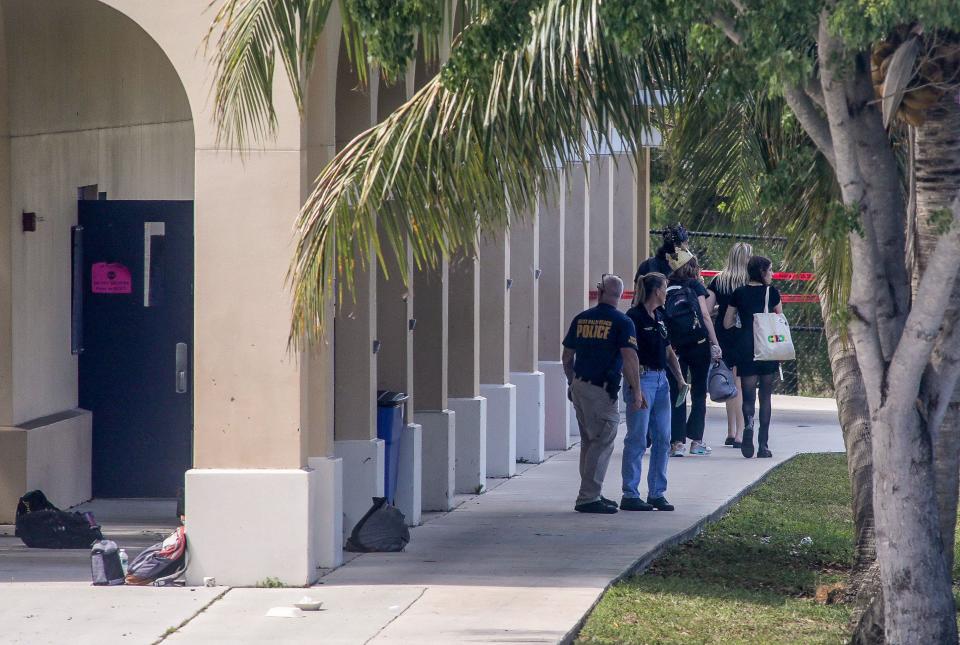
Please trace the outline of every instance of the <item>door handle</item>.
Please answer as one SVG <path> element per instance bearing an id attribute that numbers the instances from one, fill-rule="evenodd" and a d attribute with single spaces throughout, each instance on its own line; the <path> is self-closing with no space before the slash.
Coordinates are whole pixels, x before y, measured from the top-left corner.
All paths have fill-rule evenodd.
<path id="1" fill-rule="evenodd" d="M 188 362 L 188 347 L 186 343 L 177 343 L 175 350 L 175 389 L 176 393 L 181 394 L 186 393 L 188 388 L 188 380 L 187 376 Z"/>

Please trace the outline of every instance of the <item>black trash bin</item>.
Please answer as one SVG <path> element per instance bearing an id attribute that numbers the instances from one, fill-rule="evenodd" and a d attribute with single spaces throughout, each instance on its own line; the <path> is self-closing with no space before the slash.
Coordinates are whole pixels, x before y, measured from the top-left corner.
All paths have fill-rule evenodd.
<path id="1" fill-rule="evenodd" d="M 384 443 L 384 455 L 385 459 L 384 472 L 384 494 L 390 504 L 394 504 L 398 472 L 400 441 L 404 418 L 404 404 L 409 397 L 405 394 L 400 392 L 386 391 L 378 391 L 377 435 Z"/>

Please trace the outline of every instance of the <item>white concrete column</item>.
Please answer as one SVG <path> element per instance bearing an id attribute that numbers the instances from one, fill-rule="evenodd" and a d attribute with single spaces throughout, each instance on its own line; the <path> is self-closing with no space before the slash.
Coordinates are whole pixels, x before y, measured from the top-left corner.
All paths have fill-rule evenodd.
<path id="1" fill-rule="evenodd" d="M 345 534 L 349 534 L 371 505 L 371 497 L 384 495 L 383 481 L 384 457 L 383 447 L 377 439 L 377 282 L 378 269 L 372 248 L 362 264 L 358 258 L 353 277 L 354 290 L 336 304 L 334 357 L 335 379 L 334 422 L 335 454 L 343 458 Z M 355 135 L 376 123 L 379 86 L 379 79 L 375 70 L 371 70 L 369 87 L 359 85 L 351 66 L 342 62 L 338 69 L 335 100 L 336 116 L 335 127 L 337 150 L 342 149 Z M 361 257 L 358 249 L 353 258 Z M 341 51 L 341 62 L 346 59 Z"/>
<path id="2" fill-rule="evenodd" d="M 639 152 L 636 174 L 638 211 L 637 244 L 638 260 L 642 260 L 651 256 L 650 231 L 650 192 L 651 148 L 645 147 Z"/>
<path id="3" fill-rule="evenodd" d="M 486 465 L 487 401 L 480 393 L 480 280 L 479 261 L 473 253 L 459 253 L 450 262 L 450 307 L 454 313 L 449 320 L 449 407 L 456 413 L 456 492 L 476 494 L 483 491 L 486 484 L 487 469 Z"/>
<path id="4" fill-rule="evenodd" d="M 588 264 L 590 284 L 595 284 L 603 273 L 613 272 L 613 224 L 611 202 L 612 197 L 611 182 L 613 175 L 611 171 L 612 160 L 609 155 L 595 154 L 590 156 L 588 168 L 589 178 L 587 185 L 587 206 L 590 232 Z"/>
<path id="5" fill-rule="evenodd" d="M 516 386 L 509 381 L 510 358 L 510 332 L 509 328 L 510 312 L 510 234 L 508 230 L 497 237 L 487 235 L 481 241 L 479 253 L 481 266 L 480 273 L 480 318 L 482 322 L 480 338 L 480 392 L 487 400 L 487 477 L 512 477 L 516 472 Z"/>
<path id="6" fill-rule="evenodd" d="M 538 324 L 539 312 L 538 285 L 540 273 L 539 262 L 539 228 L 538 213 L 534 212 L 523 219 L 515 218 L 511 226 L 510 243 L 510 274 L 512 281 L 510 293 L 510 379 L 517 389 L 517 406 L 516 437 L 518 461 L 526 463 L 541 463 L 544 458 L 544 395 L 544 374 L 539 371 L 538 344 Z"/>
<path id="7" fill-rule="evenodd" d="M 409 397 L 404 409 L 404 425 L 399 441 L 399 459 L 394 504 L 404 515 L 409 526 L 416 526 L 421 523 L 422 445 L 422 429 L 414 420 L 413 336 L 414 301 L 413 278 L 413 256 L 411 243 L 407 241 L 404 248 L 406 276 L 398 259 L 390 249 L 384 249 L 387 270 L 378 270 L 377 293 L 377 335 L 380 342 L 377 369 L 377 389 L 404 392 Z M 382 121 L 413 94 L 414 79 L 411 71 L 403 81 L 388 86 L 381 78 L 377 106 L 377 120 Z M 381 225 L 380 234 L 384 240 L 385 231 Z"/>
<path id="8" fill-rule="evenodd" d="M 566 332 L 568 322 L 564 306 L 565 262 L 565 222 L 566 178 L 562 173 L 558 173 L 558 184 L 555 190 L 550 191 L 541 197 L 539 205 L 540 278 L 538 287 L 539 315 L 538 345 L 539 369 L 544 375 L 544 450 L 567 450 L 570 446 L 570 415 L 572 406 L 566 396 L 566 379 L 561 360 L 561 342 Z"/>
<path id="9" fill-rule="evenodd" d="M 633 290 L 632 281 L 638 265 L 638 252 L 637 245 L 639 225 L 638 216 L 637 165 L 633 156 L 628 153 L 618 153 L 611 157 L 612 162 L 609 169 L 611 184 L 611 210 L 613 222 L 613 272 L 622 277 L 627 290 Z"/>
<path id="10" fill-rule="evenodd" d="M 421 451 L 415 448 L 421 444 L 420 437 L 421 429 L 413 420 L 414 393 L 413 364 L 413 304 L 414 298 L 412 269 L 408 272 L 405 282 L 400 263 L 389 248 L 384 250 L 388 272 L 378 269 L 377 298 L 377 333 L 379 344 L 377 371 L 377 389 L 406 393 L 410 397 L 404 407 L 403 429 L 399 440 L 396 489 L 393 503 L 403 512 L 410 527 L 421 523 L 421 506 L 420 489 L 422 478 Z M 404 249 L 407 267 L 412 267 L 412 249 L 408 243 Z M 390 458 L 386 451 L 384 457 Z"/>
<path id="11" fill-rule="evenodd" d="M 573 317 L 589 307 L 589 290 L 599 277 L 591 281 L 589 272 L 590 244 L 591 228 L 587 203 L 589 196 L 586 183 L 587 165 L 583 163 L 574 163 L 567 170 L 563 205 L 565 234 L 564 239 L 564 336 Z M 570 405 L 569 418 L 570 435 L 579 442 L 579 429 L 573 408 Z M 558 342 L 562 343 L 562 335 Z"/>
<path id="12" fill-rule="evenodd" d="M 449 269 L 446 259 L 438 268 L 415 272 L 414 281 L 415 302 L 414 359 L 415 421 L 422 426 L 422 507 L 424 511 L 444 511 L 452 509 L 455 489 L 455 414 L 448 406 L 448 371 Z"/>

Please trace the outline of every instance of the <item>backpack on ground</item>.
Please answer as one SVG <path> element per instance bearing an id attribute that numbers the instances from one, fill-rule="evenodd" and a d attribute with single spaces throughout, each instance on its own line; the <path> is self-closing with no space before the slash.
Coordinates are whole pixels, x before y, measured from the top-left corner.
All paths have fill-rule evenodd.
<path id="1" fill-rule="evenodd" d="M 403 513 L 388 503 L 384 497 L 374 497 L 372 506 L 353 529 L 345 545 L 346 550 L 354 552 L 393 552 L 402 551 L 411 538 Z"/>
<path id="2" fill-rule="evenodd" d="M 93 519 L 92 515 L 60 510 L 49 501 L 41 490 L 35 490 L 27 493 L 19 500 L 16 513 L 15 535 L 22 540 L 27 547 L 55 549 L 90 548 L 93 543 L 103 539 L 100 528 Z"/>
<path id="3" fill-rule="evenodd" d="M 185 529 L 182 525 L 164 540 L 149 547 L 143 551 L 129 564 L 125 581 L 127 585 L 147 586 L 145 585 L 164 586 L 170 584 L 185 572 L 187 561 L 187 546 Z"/>
<path id="4" fill-rule="evenodd" d="M 110 540 L 96 541 L 91 549 L 91 568 L 92 584 L 96 586 L 115 586 L 124 584 L 124 574 L 117 544 Z"/>
<path id="5" fill-rule="evenodd" d="M 708 374 L 707 382 L 708 390 L 710 397 L 713 402 L 725 402 L 736 397 L 738 392 L 735 382 L 735 378 L 732 372 L 721 359 L 711 363 Z"/>
<path id="6" fill-rule="evenodd" d="M 708 335 L 702 319 L 699 300 L 696 294 L 690 287 L 683 285 L 673 285 L 668 287 L 664 312 L 665 323 L 668 329 L 671 345 L 677 350 L 689 349 L 706 341 Z"/>

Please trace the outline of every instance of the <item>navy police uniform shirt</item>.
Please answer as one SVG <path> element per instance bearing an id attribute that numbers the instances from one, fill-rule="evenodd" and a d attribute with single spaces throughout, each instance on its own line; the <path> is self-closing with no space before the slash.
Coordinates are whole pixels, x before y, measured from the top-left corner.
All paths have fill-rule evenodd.
<path id="1" fill-rule="evenodd" d="M 663 370 L 667 368 L 667 348 L 669 344 L 669 337 L 661 309 L 657 308 L 654 313 L 655 317 L 651 318 L 644 305 L 634 306 L 627 312 L 627 316 L 634 322 L 638 344 L 637 350 L 640 363 L 643 367 L 652 370 Z"/>
<path id="2" fill-rule="evenodd" d="M 624 314 L 611 305 L 601 303 L 596 306 L 580 313 L 573 320 L 563 343 L 564 347 L 575 350 L 574 375 L 580 379 L 599 385 L 612 380 L 618 385 L 623 365 L 620 350 L 624 348 L 637 349 L 636 331 L 633 322 Z"/>

